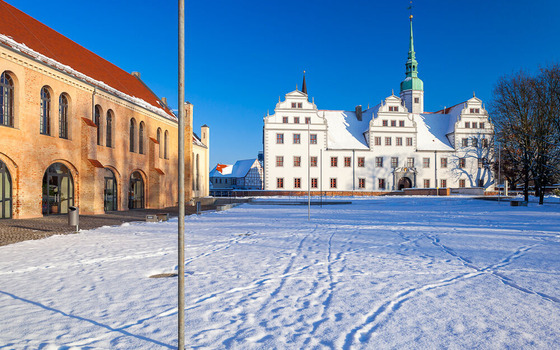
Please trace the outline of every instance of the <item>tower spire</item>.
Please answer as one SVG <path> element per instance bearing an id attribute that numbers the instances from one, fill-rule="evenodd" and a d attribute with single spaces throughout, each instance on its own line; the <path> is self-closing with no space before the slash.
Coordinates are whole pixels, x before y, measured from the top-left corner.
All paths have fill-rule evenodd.
<path id="1" fill-rule="evenodd" d="M 409 45 L 408 57 L 405 65 L 406 69 L 406 78 L 400 83 L 400 96 L 408 110 L 413 113 L 423 113 L 423 101 L 424 93 L 422 80 L 418 76 L 418 64 L 415 53 L 414 45 L 413 28 L 412 1 L 410 1 L 410 6 L 407 8 L 410 10 L 409 21 L 410 28 Z"/>
<path id="2" fill-rule="evenodd" d="M 303 73 L 303 77 L 302 90 L 303 93 L 307 94 L 307 89 L 306 84 L 305 73 L 306 73 L 304 69 Z"/>
<path id="3" fill-rule="evenodd" d="M 417 62 L 415 56 L 413 37 L 413 27 L 412 22 L 413 16 L 411 13 L 410 18 L 410 33 L 409 46 L 408 59 L 406 65 L 406 76 L 409 77 L 417 77 L 418 72 L 417 69 Z"/>

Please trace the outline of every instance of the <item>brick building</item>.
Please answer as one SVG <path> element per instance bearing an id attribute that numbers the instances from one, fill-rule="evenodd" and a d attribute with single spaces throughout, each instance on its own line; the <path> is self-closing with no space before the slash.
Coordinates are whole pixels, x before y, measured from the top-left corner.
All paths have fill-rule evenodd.
<path id="1" fill-rule="evenodd" d="M 178 119 L 163 99 L 158 98 L 142 81 L 139 73 L 128 73 L 8 4 L 0 0 L 0 218 L 24 218 L 66 213 L 69 206 L 76 205 L 83 214 L 99 214 L 107 211 L 175 206 L 177 202 Z M 186 199 L 208 195 L 208 178 L 209 128 L 202 126 L 200 137 L 192 131 L 193 105 L 185 103 L 186 116 L 185 131 L 186 143 L 185 147 L 186 185 Z"/>

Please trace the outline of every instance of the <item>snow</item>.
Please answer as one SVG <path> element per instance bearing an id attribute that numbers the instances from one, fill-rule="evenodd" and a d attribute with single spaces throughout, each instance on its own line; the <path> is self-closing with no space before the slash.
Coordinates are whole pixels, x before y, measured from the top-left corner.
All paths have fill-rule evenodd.
<path id="1" fill-rule="evenodd" d="M 450 144 L 446 134 L 450 116 L 446 114 L 416 114 L 415 119 L 417 126 L 417 150 L 438 151 L 453 151 L 454 149 Z"/>
<path id="2" fill-rule="evenodd" d="M 258 160 L 254 158 L 253 159 L 239 160 L 233 165 L 227 165 L 223 168 L 221 172 L 217 170 L 218 165 L 210 172 L 210 177 L 223 177 L 240 178 L 245 177 L 251 168 Z"/>
<path id="3" fill-rule="evenodd" d="M 72 68 L 42 54 L 35 51 L 24 44 L 17 42 L 10 37 L 2 34 L 0 34 L 0 43 L 6 44 L 14 49 L 50 66 L 62 72 L 72 75 L 81 80 L 102 88 L 108 92 L 161 116 L 174 121 L 177 121 L 177 117 L 166 112 L 164 109 L 156 107 L 144 100 L 124 93 L 102 82 L 88 76 Z M 160 101 L 157 100 L 153 102 L 160 104 Z"/>
<path id="4" fill-rule="evenodd" d="M 265 349 L 318 349 L 323 348 L 346 349 L 482 349 L 557 349 L 560 339 L 560 203 L 511 208 L 507 202 L 480 201 L 464 197 L 378 197 L 352 200 L 351 205 L 312 206 L 309 222 L 306 206 L 242 205 L 230 210 L 186 218 L 186 339 L 188 348 Z M 21 349 L 176 349 L 176 278 L 148 278 L 154 274 L 177 271 L 176 255 L 177 220 L 162 223 L 133 223 L 0 247 L 0 347 Z"/>
<path id="5" fill-rule="evenodd" d="M 355 112 L 341 111 L 332 111 L 319 111 L 319 115 L 323 115 L 327 119 L 328 131 L 328 149 L 356 149 L 367 150 L 369 149 L 363 133 L 368 130 L 370 118 L 368 120 L 364 115 L 361 122 L 356 117 Z"/>

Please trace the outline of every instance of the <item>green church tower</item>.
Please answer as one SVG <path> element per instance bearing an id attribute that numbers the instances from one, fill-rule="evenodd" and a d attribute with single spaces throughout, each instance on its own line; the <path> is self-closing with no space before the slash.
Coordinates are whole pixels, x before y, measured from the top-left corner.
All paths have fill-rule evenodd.
<path id="1" fill-rule="evenodd" d="M 423 81 L 418 76 L 418 63 L 415 56 L 413 37 L 412 15 L 410 15 L 410 37 L 408 59 L 405 65 L 406 67 L 406 78 L 401 82 L 400 89 L 400 96 L 409 112 L 416 113 L 423 113 L 424 109 L 424 98 Z"/>

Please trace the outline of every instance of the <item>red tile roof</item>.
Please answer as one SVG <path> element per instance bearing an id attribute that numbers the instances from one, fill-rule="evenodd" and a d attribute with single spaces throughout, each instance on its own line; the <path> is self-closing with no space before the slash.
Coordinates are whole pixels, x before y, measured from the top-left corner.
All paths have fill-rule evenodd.
<path id="1" fill-rule="evenodd" d="M 10 37 L 18 43 L 23 44 L 34 51 L 65 65 L 91 78 L 104 83 L 117 90 L 130 96 L 139 98 L 151 105 L 165 111 L 171 118 L 176 119 L 168 107 L 163 107 L 158 103 L 159 99 L 145 84 L 135 77 L 47 26 L 5 2 L 0 0 L 0 34 Z"/>

